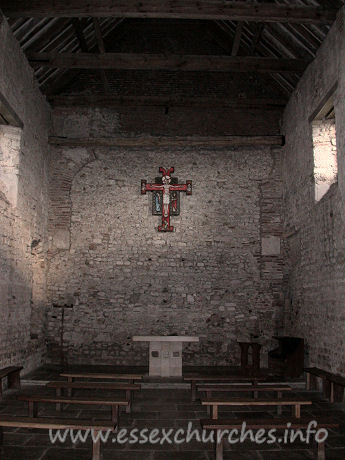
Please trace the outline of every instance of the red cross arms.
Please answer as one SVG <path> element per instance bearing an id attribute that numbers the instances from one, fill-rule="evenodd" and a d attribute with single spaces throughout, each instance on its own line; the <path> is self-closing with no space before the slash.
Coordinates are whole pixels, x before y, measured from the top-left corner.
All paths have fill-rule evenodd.
<path id="1" fill-rule="evenodd" d="M 174 167 L 167 169 L 160 167 L 159 170 L 163 177 L 157 177 L 154 184 L 149 183 L 149 185 L 146 180 L 141 180 L 141 194 L 146 194 L 147 190 L 153 192 L 152 199 L 152 211 L 153 215 L 162 215 L 162 222 L 160 226 L 158 226 L 158 231 L 163 232 L 170 232 L 174 231 L 174 227 L 170 225 L 170 216 L 179 215 L 180 209 L 180 201 L 179 192 L 183 191 L 188 195 L 192 194 L 192 180 L 187 180 L 185 184 L 178 184 L 178 178 L 172 178 L 171 175 L 174 171 Z"/>

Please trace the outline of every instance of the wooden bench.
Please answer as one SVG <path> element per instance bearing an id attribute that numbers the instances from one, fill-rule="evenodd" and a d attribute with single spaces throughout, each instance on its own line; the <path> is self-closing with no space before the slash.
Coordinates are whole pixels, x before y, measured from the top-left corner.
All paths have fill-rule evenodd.
<path id="1" fill-rule="evenodd" d="M 219 376 L 213 375 L 212 376 L 208 375 L 197 375 L 193 376 L 184 376 L 184 381 L 190 382 L 191 388 L 192 397 L 192 401 L 196 401 L 197 387 L 197 382 L 235 382 L 250 383 L 255 386 L 259 381 L 265 381 L 268 377 L 249 377 L 238 375 L 232 375 L 228 376 L 220 375 Z"/>
<path id="2" fill-rule="evenodd" d="M 312 419 L 298 419 L 291 420 L 291 418 L 278 418 L 276 419 L 271 419 L 253 420 L 246 422 L 246 430 L 251 430 L 256 431 L 262 429 L 269 430 L 273 429 L 280 430 L 286 430 L 290 422 L 289 430 L 302 430 L 307 429 Z M 237 419 L 211 420 L 201 420 L 200 422 L 203 429 L 213 431 L 218 435 L 218 432 L 222 432 L 225 430 L 238 430 L 240 436 L 243 421 Z M 217 443 L 218 437 L 215 437 L 215 456 L 216 460 L 223 460 L 223 448 L 225 436 L 220 438 Z M 316 420 L 317 423 L 316 430 L 322 428 L 326 429 L 333 428 L 338 428 L 339 424 L 333 422 L 329 419 Z M 325 442 L 317 443 L 317 451 L 315 457 L 318 460 L 325 460 Z M 284 457 L 284 452 L 282 451 L 280 456 Z"/>
<path id="3" fill-rule="evenodd" d="M 228 399 L 214 398 L 201 400 L 201 405 L 211 406 L 211 415 L 212 419 L 218 419 L 218 407 L 221 406 L 277 406 L 277 407 L 285 405 L 293 406 L 293 413 L 296 418 L 300 418 L 300 411 L 302 405 L 311 405 L 313 401 L 304 400 L 296 398 L 292 399 L 261 399 L 239 398 Z"/>
<path id="4" fill-rule="evenodd" d="M 16 400 L 26 401 L 28 402 L 29 416 L 32 418 L 37 417 L 38 407 L 38 403 L 52 403 L 56 404 L 57 411 L 61 411 L 63 407 L 63 404 L 97 405 L 105 405 L 111 407 L 111 417 L 114 424 L 119 425 L 119 406 L 128 406 L 129 401 L 125 400 L 93 398 L 92 399 L 82 398 L 59 397 L 55 397 L 36 395 L 18 395 Z"/>
<path id="5" fill-rule="evenodd" d="M 133 391 L 137 391 L 141 389 L 141 384 L 120 384 L 116 383 L 86 382 L 73 382 L 53 381 L 46 384 L 48 388 L 56 388 L 56 396 L 59 397 L 63 396 L 62 393 L 64 389 L 80 389 L 103 390 L 125 390 L 125 398 L 129 403 L 126 407 L 126 412 L 130 414 L 133 397 Z"/>
<path id="6" fill-rule="evenodd" d="M 115 427 L 113 422 L 102 421 L 80 420 L 59 419 L 45 418 L 16 417 L 10 416 L 0 416 L 0 438 L 2 444 L 2 427 L 12 427 L 33 429 L 58 430 L 66 430 L 66 429 L 87 431 L 85 430 L 94 430 L 94 436 L 97 437 L 98 432 L 111 430 L 114 431 L 116 427 Z M 101 441 L 98 437 L 98 440 L 92 443 L 92 460 L 101 460 Z"/>
<path id="7" fill-rule="evenodd" d="M 206 398 L 211 398 L 213 392 L 252 392 L 254 398 L 258 398 L 258 392 L 276 392 L 278 398 L 282 398 L 282 392 L 293 390 L 290 386 L 286 385 L 267 384 L 257 385 L 253 385 L 249 384 L 245 385 L 221 384 L 217 385 L 197 384 L 197 391 L 206 393 Z"/>
<path id="8" fill-rule="evenodd" d="M 21 365 L 20 367 L 14 366 L 10 366 L 0 370 L 0 400 L 2 397 L 2 380 L 7 377 L 7 382 L 9 390 L 10 389 L 20 389 L 20 372 L 23 368 Z"/>
<path id="9" fill-rule="evenodd" d="M 66 377 L 68 382 L 72 382 L 79 378 L 86 379 L 95 379 L 106 380 L 108 379 L 116 381 L 117 380 L 127 380 L 129 384 L 134 384 L 135 381 L 142 380 L 143 375 L 137 374 L 132 374 L 102 373 L 98 373 L 76 372 L 64 372 L 59 375 L 63 377 Z"/>
<path id="10" fill-rule="evenodd" d="M 306 374 L 306 389 L 309 390 L 316 387 L 316 377 L 322 378 L 322 390 L 325 398 L 328 398 L 331 403 L 338 401 L 342 402 L 344 393 L 345 383 L 345 378 L 341 376 L 325 371 L 316 367 L 306 368 L 304 370 Z"/>

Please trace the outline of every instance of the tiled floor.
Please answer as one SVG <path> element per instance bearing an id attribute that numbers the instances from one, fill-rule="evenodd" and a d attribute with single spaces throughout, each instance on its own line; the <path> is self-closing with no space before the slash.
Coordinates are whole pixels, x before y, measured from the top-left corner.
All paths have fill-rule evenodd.
<path id="1" fill-rule="evenodd" d="M 199 402 L 191 402 L 190 392 L 185 389 L 171 388 L 173 389 L 144 389 L 136 394 L 131 414 L 121 413 L 120 428 L 141 430 L 147 428 L 147 433 L 156 427 L 162 437 L 161 429 L 172 430 L 171 439 L 179 428 L 186 430 L 190 421 L 193 427 L 200 430 L 199 418 L 207 418 L 207 412 Z M 91 460 L 91 439 L 73 444 L 70 439 L 64 443 L 58 442 L 52 445 L 48 433 L 43 430 L 30 430 L 14 428 L 5 428 L 0 460 Z M 103 460 L 199 460 L 214 459 L 213 446 L 210 442 L 204 443 L 193 440 L 179 444 L 165 442 L 161 444 L 118 443 L 113 441 L 115 434 L 111 434 L 110 439 L 102 445 Z M 300 460 L 313 458 L 312 446 L 297 442 L 291 445 L 275 443 L 258 445 L 248 440 L 241 444 L 226 445 L 224 459 L 241 460 Z M 311 420 L 319 414 L 330 416 L 340 424 L 340 429 L 330 430 L 326 446 L 326 460 L 345 460 L 345 414 L 343 404 L 331 404 L 321 399 L 320 393 L 300 391 L 299 395 L 313 399 L 313 405 L 302 409 L 302 416 L 310 416 Z M 110 408 L 103 407 L 66 405 L 62 413 L 56 414 L 54 404 L 40 404 L 39 409 L 39 416 L 51 416 L 86 419 L 110 419 Z M 220 408 L 220 417 L 235 417 L 245 420 L 249 420 L 254 417 L 276 417 L 274 408 L 257 408 L 243 407 L 233 411 Z M 16 392 L 8 392 L 0 405 L 0 414 L 27 415 L 27 403 L 16 400 Z M 39 380 L 57 379 L 57 372 L 44 369 L 35 372 L 31 378 Z M 22 392 L 34 392 L 53 394 L 53 390 L 48 390 L 43 386 L 24 386 Z M 84 395 L 92 393 L 83 390 L 75 395 Z M 290 409 L 285 408 L 282 415 L 290 415 Z M 105 392 L 98 392 L 98 396 L 106 396 Z M 139 435 L 137 430 L 134 434 Z"/>

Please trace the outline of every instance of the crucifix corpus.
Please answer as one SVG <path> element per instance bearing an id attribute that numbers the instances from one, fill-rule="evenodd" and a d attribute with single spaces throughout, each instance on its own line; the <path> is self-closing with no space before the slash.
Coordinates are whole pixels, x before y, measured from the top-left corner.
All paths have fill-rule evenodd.
<path id="1" fill-rule="evenodd" d="M 178 184 L 178 178 L 172 178 L 171 175 L 174 171 L 174 167 L 172 167 L 167 170 L 161 167 L 160 166 L 159 171 L 162 175 L 162 177 L 156 177 L 153 184 L 149 183 L 149 185 L 146 180 L 141 180 L 141 194 L 144 195 L 148 191 L 153 192 L 152 197 L 152 215 L 162 215 L 162 222 L 160 226 L 158 226 L 158 231 L 163 232 L 170 232 L 174 231 L 174 227 L 170 225 L 170 216 L 177 216 L 180 212 L 180 199 L 179 192 L 184 191 L 188 195 L 192 194 L 192 180 L 187 180 L 185 184 Z"/>

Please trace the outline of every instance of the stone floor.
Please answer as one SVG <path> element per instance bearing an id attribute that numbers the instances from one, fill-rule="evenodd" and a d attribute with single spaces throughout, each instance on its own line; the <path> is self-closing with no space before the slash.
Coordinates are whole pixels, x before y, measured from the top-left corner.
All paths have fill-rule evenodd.
<path id="1" fill-rule="evenodd" d="M 192 422 L 192 427 L 200 430 L 199 418 L 207 418 L 207 412 L 199 402 L 191 402 L 190 391 L 172 383 L 170 388 L 145 388 L 136 394 L 131 414 L 121 413 L 120 420 L 120 428 L 135 429 L 173 429 L 172 437 L 179 428 L 187 430 L 188 424 Z M 14 428 L 4 428 L 3 446 L 0 450 L 0 460 L 91 460 L 91 439 L 73 444 L 70 439 L 64 443 L 58 442 L 51 444 L 48 433 L 42 430 L 29 430 Z M 198 442 L 195 438 L 188 443 L 174 444 L 165 443 L 151 444 L 128 443 L 120 444 L 111 440 L 116 436 L 111 434 L 110 439 L 102 445 L 103 460 L 181 460 L 214 459 L 213 447 L 211 443 Z M 257 445 L 248 440 L 243 443 L 225 446 L 224 460 L 300 460 L 313 458 L 312 446 L 297 442 L 291 445 L 278 443 Z M 326 446 L 326 460 L 345 460 L 345 415 L 343 403 L 331 404 L 322 399 L 320 394 L 316 392 L 297 391 L 300 396 L 313 399 L 313 405 L 302 408 L 302 416 L 310 416 L 310 419 L 321 414 L 330 416 L 340 424 L 339 430 L 330 430 Z M 39 416 L 52 416 L 103 420 L 111 418 L 109 408 L 101 407 L 66 405 L 62 413 L 57 415 L 53 404 L 40 404 L 39 409 Z M 254 418 L 276 417 L 274 408 L 259 408 L 241 407 L 234 411 L 220 408 L 220 417 L 234 417 L 246 420 Z M 8 391 L 0 405 L 0 414 L 23 416 L 28 414 L 27 403 L 16 400 L 16 392 Z M 36 380 L 41 385 L 23 384 L 22 392 L 35 392 L 53 394 L 53 390 L 47 390 L 44 386 L 44 381 L 57 378 L 56 370 L 40 369 L 30 376 L 31 381 Z M 284 407 L 283 415 L 290 415 L 290 409 Z M 87 391 L 83 390 L 75 395 L 87 395 Z M 104 391 L 97 396 L 107 396 Z M 163 436 L 161 430 L 158 436 Z"/>

